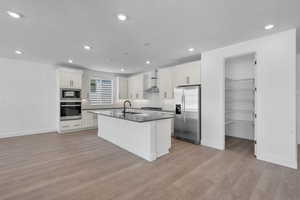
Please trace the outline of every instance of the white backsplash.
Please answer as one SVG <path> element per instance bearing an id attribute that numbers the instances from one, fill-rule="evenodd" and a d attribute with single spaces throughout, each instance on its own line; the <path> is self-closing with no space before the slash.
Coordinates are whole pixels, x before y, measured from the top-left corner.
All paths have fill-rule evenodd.
<path id="1" fill-rule="evenodd" d="M 162 110 L 167 110 L 171 111 L 175 109 L 174 107 L 175 107 L 174 103 L 174 99 L 164 99 L 162 100 L 159 95 L 160 94 L 147 94 L 149 95 L 144 95 L 145 99 L 139 99 L 131 100 L 132 104 L 132 107 L 138 108 L 143 107 L 161 107 L 164 109 Z M 122 104 L 122 102 L 119 103 Z"/>
<path id="2" fill-rule="evenodd" d="M 175 100 L 173 99 L 166 99 L 162 101 L 162 106 L 163 110 L 174 111 L 175 111 Z"/>

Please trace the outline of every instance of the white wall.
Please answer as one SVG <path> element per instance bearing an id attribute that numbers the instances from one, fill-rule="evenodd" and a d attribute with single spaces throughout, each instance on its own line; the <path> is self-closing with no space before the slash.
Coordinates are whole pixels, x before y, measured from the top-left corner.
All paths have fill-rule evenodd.
<path id="1" fill-rule="evenodd" d="M 0 138 L 21 135 L 56 131 L 57 110 L 56 97 L 56 72 L 54 66 L 36 63 L 5 59 L 0 59 L 0 66 L 1 70 L 0 77 L 0 89 L 1 93 L 0 98 Z"/>
<path id="2" fill-rule="evenodd" d="M 202 144 L 208 146 L 220 149 L 224 149 L 225 122 L 224 115 L 224 70 L 225 58 L 255 52 L 257 55 L 257 74 L 256 78 L 257 82 L 257 121 L 256 125 L 257 145 L 257 158 L 263 160 L 294 168 L 297 167 L 296 128 L 296 30 L 291 30 L 258 39 L 248 41 L 227 47 L 202 53 L 201 75 L 202 85 Z"/>
<path id="3" fill-rule="evenodd" d="M 300 54 L 298 54 L 297 57 L 297 74 L 296 72 L 297 76 L 297 136 L 298 144 L 300 144 Z"/>

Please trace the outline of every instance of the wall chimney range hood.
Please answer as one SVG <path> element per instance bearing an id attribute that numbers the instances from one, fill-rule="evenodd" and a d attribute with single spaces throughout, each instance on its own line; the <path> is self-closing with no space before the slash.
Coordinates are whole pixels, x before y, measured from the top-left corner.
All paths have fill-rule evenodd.
<path id="1" fill-rule="evenodd" d="M 160 92 L 158 86 L 158 71 L 157 69 L 151 72 L 150 73 L 150 77 L 148 76 L 143 77 L 147 80 L 144 81 L 150 83 L 150 86 L 144 90 L 144 92 L 149 93 L 158 93 Z M 146 85 L 148 85 L 147 83 Z"/>

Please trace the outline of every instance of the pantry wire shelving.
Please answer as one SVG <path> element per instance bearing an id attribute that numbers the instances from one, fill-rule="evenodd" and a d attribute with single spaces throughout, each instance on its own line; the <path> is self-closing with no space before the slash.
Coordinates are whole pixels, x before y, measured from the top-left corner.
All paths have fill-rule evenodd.
<path id="1" fill-rule="evenodd" d="M 225 125 L 231 124 L 234 123 L 254 123 L 254 91 L 255 93 L 254 79 L 250 78 L 240 79 L 234 79 L 226 78 L 225 81 Z"/>

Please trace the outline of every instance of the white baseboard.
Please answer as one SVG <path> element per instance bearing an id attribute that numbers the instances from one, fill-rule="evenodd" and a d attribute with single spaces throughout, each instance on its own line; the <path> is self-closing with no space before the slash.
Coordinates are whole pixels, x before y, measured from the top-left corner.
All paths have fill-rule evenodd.
<path id="1" fill-rule="evenodd" d="M 219 144 L 217 144 L 213 142 L 211 142 L 207 140 L 201 139 L 201 145 L 212 148 L 219 150 L 225 150 L 225 145 Z"/>
<path id="2" fill-rule="evenodd" d="M 170 153 L 168 149 L 167 151 L 163 152 L 161 152 L 161 153 L 156 155 L 157 159 L 158 158 L 162 156 L 166 155 Z"/>
<path id="3" fill-rule="evenodd" d="M 57 131 L 56 129 L 43 129 L 39 130 L 30 130 L 18 131 L 12 132 L 0 133 L 0 138 L 6 138 L 20 136 L 30 135 L 39 134 L 54 132 L 58 132 Z"/>
<path id="4" fill-rule="evenodd" d="M 271 155 L 263 155 L 259 154 L 261 155 L 257 155 L 257 159 L 260 160 L 276 164 L 286 167 L 293 168 L 293 169 L 297 169 L 298 165 L 297 167 L 297 160 L 291 161 L 293 160 L 288 160 L 281 158 L 277 156 Z"/>
<path id="5" fill-rule="evenodd" d="M 96 126 L 92 127 L 80 128 L 76 129 L 64 130 L 60 130 L 57 132 L 62 134 L 65 133 L 80 132 L 78 131 L 93 130 L 98 129 L 98 127 Z"/>

